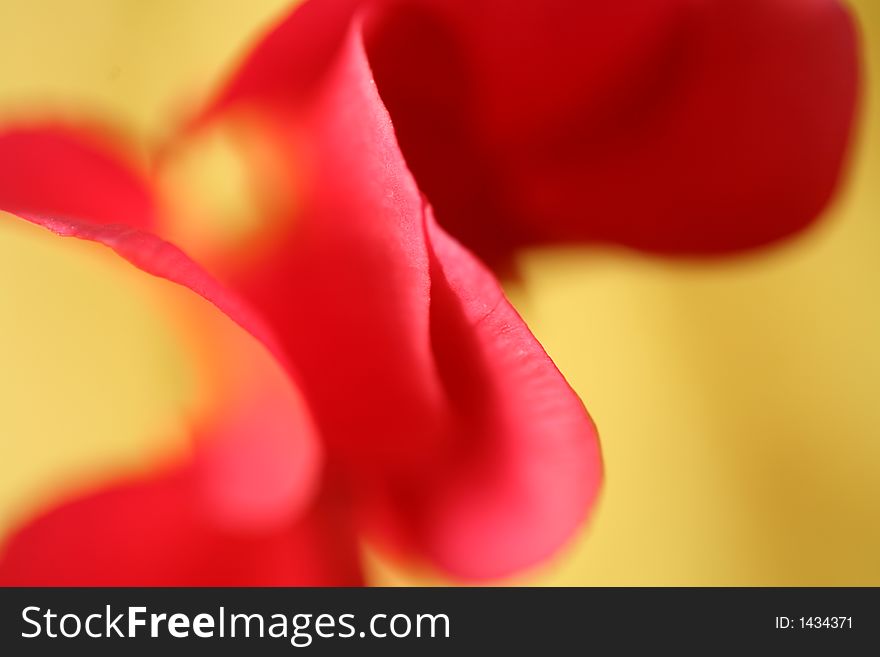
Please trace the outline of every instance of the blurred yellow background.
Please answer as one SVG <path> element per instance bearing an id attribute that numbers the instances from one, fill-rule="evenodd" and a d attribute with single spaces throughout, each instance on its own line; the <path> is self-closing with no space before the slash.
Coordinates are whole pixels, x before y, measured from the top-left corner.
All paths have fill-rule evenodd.
<path id="1" fill-rule="evenodd" d="M 880 2 L 853 0 L 864 44 L 865 88 L 850 171 L 824 223 L 782 248 L 721 262 L 669 262 L 620 251 L 586 249 L 536 252 L 523 257 L 524 281 L 509 288 L 512 299 L 589 408 L 601 430 L 607 473 L 605 491 L 590 527 L 555 561 L 513 581 L 517 583 L 565 585 L 880 585 L 880 189 Z M 142 295 L 150 293 L 143 277 L 95 246 L 63 240 L 0 216 L 0 532 L 66 487 L 120 467 L 135 467 L 145 453 L 158 453 L 180 440 L 181 417 L 199 385 L 174 330 Z M 29 0 L 0 0 L 0 122 L 35 107 L 108 119 L 146 143 L 161 136 L 179 113 L 210 91 L 256 34 L 289 4 L 284 0 Z M 370 555 L 372 583 L 436 583 L 442 580 Z"/>

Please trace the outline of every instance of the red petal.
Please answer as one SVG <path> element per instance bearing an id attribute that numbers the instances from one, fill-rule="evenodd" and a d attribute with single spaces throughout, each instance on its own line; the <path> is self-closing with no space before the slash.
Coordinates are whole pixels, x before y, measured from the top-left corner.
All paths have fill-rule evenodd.
<path id="1" fill-rule="evenodd" d="M 409 506 L 410 517 L 431 555 L 450 570 L 473 578 L 502 576 L 543 559 L 568 538 L 594 504 L 603 477 L 597 435 L 581 403 L 508 301 L 493 276 L 469 253 L 430 220 L 428 231 L 433 263 L 431 297 L 432 334 L 435 359 L 448 394 L 461 416 L 455 428 L 470 444 L 462 461 L 440 472 L 433 489 L 425 490 L 422 508 Z"/>
<path id="2" fill-rule="evenodd" d="M 250 102 L 258 98 L 261 102 L 283 105 L 296 104 L 320 79 L 332 61 L 348 30 L 353 13 L 363 0 L 304 1 L 294 12 L 295 16 L 281 22 L 259 41 L 204 117 L 208 118 L 241 101 Z"/>
<path id="3" fill-rule="evenodd" d="M 331 500 L 324 500 L 292 525 L 269 532 L 248 534 L 226 533 L 206 521 L 199 506 L 192 471 L 176 470 L 155 478 L 125 483 L 72 501 L 43 515 L 13 535 L 0 559 L 0 586 L 203 586 L 226 585 L 278 586 L 332 586 L 361 584 L 357 553 L 349 522 Z"/>
<path id="4" fill-rule="evenodd" d="M 149 229 L 154 225 L 156 212 L 152 196 L 143 180 L 120 162 L 118 156 L 103 149 L 95 135 L 49 127 L 30 127 L 26 128 L 7 128 L 0 136 L 0 208 L 9 212 L 23 212 L 85 219 L 96 224 L 124 223 L 132 228 Z"/>
<path id="5" fill-rule="evenodd" d="M 304 195 L 287 236 L 240 285 L 249 299 L 272 320 L 303 377 L 303 385 L 327 443 L 331 469 L 347 482 L 367 515 L 400 542 L 416 549 L 457 575 L 480 577 L 497 576 L 543 559 L 575 531 L 590 509 L 601 478 L 595 430 L 583 406 L 503 296 L 498 284 L 474 259 L 428 222 L 420 194 L 404 165 L 387 113 L 378 98 L 356 23 L 320 85 L 283 108 L 264 94 L 241 95 L 236 102 L 262 105 L 279 130 L 278 137 L 306 161 L 299 187 Z"/>
<path id="6" fill-rule="evenodd" d="M 8 131 L 0 136 L 0 162 L 11 171 L 19 160 L 27 164 L 13 176 L 0 179 L 0 210 L 11 211 L 58 234 L 98 242 L 110 247 L 141 270 L 179 285 L 211 303 L 249 333 L 227 328 L 230 322 L 210 310 L 198 311 L 210 318 L 211 328 L 200 340 L 216 340 L 216 352 L 211 355 L 219 372 L 226 370 L 227 385 L 224 412 L 200 428 L 198 476 L 208 514 L 227 525 L 247 529 L 290 522 L 314 496 L 320 471 L 321 454 L 314 428 L 295 384 L 263 350 L 255 338 L 276 355 L 282 354 L 260 319 L 230 291 L 224 288 L 177 248 L 136 226 L 142 217 L 130 217 L 124 212 L 149 194 L 142 186 L 127 187 L 125 196 L 118 181 L 134 179 L 121 162 L 87 144 L 89 139 L 53 128 Z M 81 216 L 83 198 L 105 198 L 98 218 Z M 44 195 L 25 205 L 25 196 L 17 195 L 17 184 L 33 190 L 45 189 Z M 249 351 L 247 377 L 240 363 L 227 362 L 241 350 Z M 109 203 L 116 201 L 120 203 L 116 216 Z M 7 206 L 1 202 L 12 197 L 17 201 Z M 61 149 L 58 144 L 79 146 Z"/>
<path id="7" fill-rule="evenodd" d="M 392 116 L 404 155 L 444 226 L 489 260 L 505 258 L 510 248 L 526 243 L 574 240 L 609 241 L 654 251 L 685 254 L 734 250 L 763 244 L 802 229 L 822 210 L 836 184 L 849 134 L 857 87 L 856 41 L 850 13 L 836 0 L 646 0 L 620 3 L 553 0 L 510 3 L 502 0 L 409 0 L 376 18 L 368 47 L 377 83 Z"/>

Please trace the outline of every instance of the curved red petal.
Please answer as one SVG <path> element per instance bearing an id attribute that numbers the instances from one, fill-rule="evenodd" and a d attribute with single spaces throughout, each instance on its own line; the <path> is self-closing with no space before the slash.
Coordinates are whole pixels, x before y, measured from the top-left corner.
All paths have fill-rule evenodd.
<path id="1" fill-rule="evenodd" d="M 89 138 L 54 127 L 11 130 L 0 134 L 0 160 L 11 170 L 19 159 L 28 163 L 14 177 L 0 179 L 0 210 L 10 211 L 57 234 L 101 243 L 146 273 L 171 281 L 207 300 L 247 332 L 230 334 L 222 321 L 210 332 L 223 333 L 225 342 L 212 357 L 220 364 L 226 356 L 225 348 L 233 342 L 249 345 L 255 338 L 280 359 L 284 356 L 263 321 L 231 291 L 226 289 L 176 247 L 138 227 L 140 218 L 126 216 L 125 211 L 150 193 L 145 186 L 131 186 L 126 197 L 117 181 L 134 179 L 121 162 L 95 147 L 86 147 Z M 309 503 L 317 488 L 321 465 L 321 450 L 313 425 L 294 381 L 270 358 L 260 360 L 262 347 L 252 347 L 253 372 L 228 391 L 224 412 L 199 429 L 197 473 L 207 510 L 220 522 L 245 528 L 289 522 Z M 89 195 L 120 204 L 116 216 L 108 204 L 96 218 L 82 215 L 81 199 Z M 37 198 L 26 204 L 15 187 L 24 183 L 31 189 L 45 188 L 44 204 Z M 45 144 L 79 144 L 65 151 L 66 156 L 56 160 L 59 150 Z M 73 178 L 77 185 L 55 184 L 67 176 Z M 17 202 L 4 205 L 4 201 L 14 197 Z"/>
<path id="2" fill-rule="evenodd" d="M 431 489 L 424 492 L 421 508 L 409 505 L 410 519 L 433 559 L 451 571 L 471 577 L 499 577 L 546 558 L 569 537 L 595 503 L 603 477 L 597 434 L 581 403 L 502 292 L 496 280 L 479 261 L 429 219 L 428 237 L 432 256 L 431 308 L 433 349 L 440 373 L 459 419 L 453 428 L 471 444 L 461 462 L 441 470 Z"/>
<path id="3" fill-rule="evenodd" d="M 497 576 L 534 563 L 552 553 L 585 520 L 601 480 L 596 430 L 579 400 L 502 295 L 497 282 L 470 256 L 430 223 L 422 197 L 404 163 L 388 116 L 380 101 L 363 48 L 359 20 L 355 22 L 319 85 L 283 108 L 266 95 L 240 96 L 237 102 L 263 108 L 280 141 L 299 153 L 302 197 L 286 236 L 236 285 L 272 321 L 302 375 L 303 387 L 326 441 L 332 476 L 347 483 L 366 517 L 395 542 L 418 551 L 454 574 L 470 577 Z M 332 353 L 315 347 L 332 344 Z"/>
<path id="4" fill-rule="evenodd" d="M 9 212 L 24 212 L 87 219 L 96 224 L 110 224 L 122 222 L 133 228 L 148 229 L 153 228 L 156 218 L 156 210 L 153 198 L 145 181 L 119 160 L 119 155 L 110 152 L 96 135 L 81 131 L 76 132 L 56 126 L 30 126 L 4 129 L 0 137 L 0 208 Z"/>
<path id="5" fill-rule="evenodd" d="M 250 533 L 226 532 L 205 520 L 199 505 L 192 471 L 177 469 L 147 479 L 123 483 L 79 498 L 44 514 L 15 533 L 0 553 L 0 586 L 21 586 L 349 586 L 362 584 L 356 546 L 349 521 L 332 500 L 322 500 L 294 523 L 271 531 Z"/>
<path id="6" fill-rule="evenodd" d="M 615 242 L 642 249 L 675 254 L 713 253 L 758 246 L 806 227 L 826 205 L 838 178 L 850 131 L 857 89 L 857 50 L 852 18 L 838 0 L 645 0 L 621 3 L 557 0 L 510 3 L 499 0 L 406 0 L 375 16 L 368 48 L 378 87 L 391 114 L 406 160 L 435 208 L 440 224 L 490 261 L 501 260 L 521 244 L 578 240 Z"/>

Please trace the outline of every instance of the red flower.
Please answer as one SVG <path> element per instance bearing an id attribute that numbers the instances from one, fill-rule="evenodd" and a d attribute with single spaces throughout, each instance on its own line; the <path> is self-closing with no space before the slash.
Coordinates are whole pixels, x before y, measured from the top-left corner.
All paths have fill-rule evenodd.
<path id="1" fill-rule="evenodd" d="M 581 524 L 595 500 L 601 476 L 596 433 L 580 402 L 517 315 L 486 268 L 435 224 L 429 202 L 443 225 L 495 264 L 521 244 L 568 239 L 605 240 L 670 252 L 720 251 L 754 245 L 783 236 L 811 221 L 829 195 L 842 157 L 853 106 L 855 69 L 851 27 L 845 14 L 831 0 L 647 1 L 623 8 L 596 2 L 509 3 L 450 1 L 368 2 L 317 0 L 305 4 L 263 41 L 218 99 L 157 155 L 157 174 L 146 183 L 94 139 L 56 127 L 17 129 L 0 136 L 0 207 L 60 234 L 105 243 L 140 269 L 188 288 L 216 306 L 274 357 L 236 377 L 241 363 L 216 350 L 217 370 L 227 371 L 226 411 L 197 427 L 193 461 L 62 505 L 15 534 L 0 565 L 0 580 L 8 583 L 147 584 L 225 583 L 359 584 L 355 537 L 363 529 L 405 553 L 421 555 L 454 575 L 479 578 L 504 575 L 548 557 Z M 243 122 L 269 140 L 272 164 L 259 167 L 265 240 L 251 242 L 243 259 L 183 236 L 184 245 L 208 264 L 217 279 L 157 234 L 169 232 L 158 198 L 164 176 L 186 145 L 217 128 L 235 130 Z"/>

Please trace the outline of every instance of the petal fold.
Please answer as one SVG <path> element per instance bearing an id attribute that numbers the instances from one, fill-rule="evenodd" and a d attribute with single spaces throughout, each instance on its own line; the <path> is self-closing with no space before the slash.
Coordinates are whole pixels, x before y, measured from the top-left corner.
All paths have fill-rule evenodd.
<path id="1" fill-rule="evenodd" d="M 238 104 L 262 109 L 279 142 L 298 154 L 301 197 L 286 234 L 248 273 L 228 272 L 228 281 L 270 320 L 302 375 L 302 386 L 327 444 L 329 467 L 337 481 L 345 481 L 365 523 L 392 547 L 423 556 L 454 575 L 471 578 L 497 577 L 533 564 L 553 553 L 581 526 L 592 506 L 602 478 L 596 431 L 582 404 L 507 301 L 495 279 L 471 255 L 437 227 L 404 161 L 390 120 L 377 91 L 362 41 L 362 16 L 356 19 L 318 85 L 287 104 L 261 92 L 239 95 L 234 104 L 207 111 L 214 121 Z"/>

